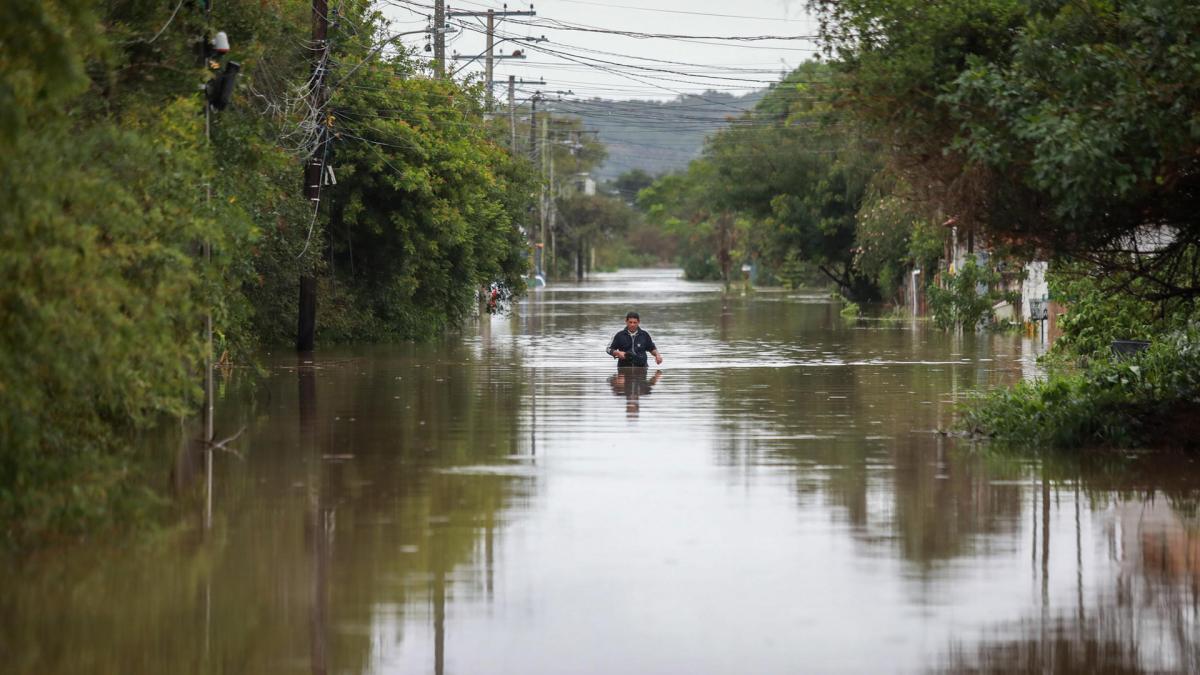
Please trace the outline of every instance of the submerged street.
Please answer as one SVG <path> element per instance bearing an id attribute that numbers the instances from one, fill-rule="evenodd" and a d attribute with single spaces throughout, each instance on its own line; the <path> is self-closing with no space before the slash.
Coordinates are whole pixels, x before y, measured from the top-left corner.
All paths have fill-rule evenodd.
<path id="1" fill-rule="evenodd" d="M 263 356 L 265 372 L 239 367 L 222 373 L 216 435 L 239 453 L 216 453 L 211 530 L 203 530 L 204 497 L 186 500 L 185 525 L 135 545 L 110 546 L 99 539 L 61 556 L 51 550 L 5 568 L 0 600 L 0 648 L 9 673 L 655 673 L 940 672 L 1196 672 L 1200 667 L 1200 479 L 1186 455 L 1122 456 L 1087 462 L 1019 457 L 945 436 L 956 400 L 1037 374 L 1038 339 L 1012 334 L 953 335 L 910 320 L 845 319 L 827 295 L 767 289 L 726 298 L 716 284 L 683 282 L 675 270 L 635 270 L 534 290 L 507 315 L 486 318 L 439 343 L 324 350 L 302 360 L 287 352 Z M 666 359 L 660 369 L 619 375 L 604 349 L 629 309 L 636 309 Z M 169 479 L 202 494 L 203 466 L 184 450 Z"/>

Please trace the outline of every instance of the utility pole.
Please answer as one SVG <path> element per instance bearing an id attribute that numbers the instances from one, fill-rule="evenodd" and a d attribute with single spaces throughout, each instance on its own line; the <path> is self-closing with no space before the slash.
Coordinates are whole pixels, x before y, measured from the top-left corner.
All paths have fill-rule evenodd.
<path id="1" fill-rule="evenodd" d="M 541 124 L 541 153 L 542 167 L 541 212 L 540 217 L 541 240 L 544 246 L 547 241 L 548 220 L 552 211 L 553 193 L 553 153 L 548 140 L 549 114 L 543 113 Z M 548 277 L 553 270 L 553 247 L 551 247 L 551 260 L 544 266 Z M 549 175 L 549 184 L 545 178 Z"/>
<path id="2" fill-rule="evenodd" d="M 323 111 L 327 96 L 324 79 L 327 64 L 328 46 L 328 0 L 312 0 L 312 43 L 317 51 L 314 62 L 314 83 L 311 105 L 315 111 Z M 308 352 L 313 350 L 315 342 L 316 302 L 316 272 L 310 269 L 301 274 L 299 289 L 298 326 L 296 347 L 299 352 Z M 317 119 L 318 141 L 304 169 L 303 193 L 313 207 L 315 219 L 320 203 L 320 191 L 323 174 L 326 145 L 328 141 L 324 120 Z"/>
<path id="3" fill-rule="evenodd" d="M 486 111 L 491 112 L 493 105 L 494 94 L 493 89 L 494 65 L 494 37 L 495 11 L 489 8 L 486 13 L 487 17 L 486 26 L 486 49 L 485 72 L 486 94 Z"/>
<path id="4" fill-rule="evenodd" d="M 524 55 L 494 55 L 495 40 L 494 35 L 496 17 L 519 16 L 537 16 L 533 10 L 523 11 L 498 10 L 489 9 L 485 11 L 451 11 L 446 14 L 450 17 L 486 17 L 486 39 L 485 66 L 486 110 L 490 112 L 492 108 L 494 99 L 493 90 L 493 67 L 495 59 L 516 58 L 524 58 Z"/>
<path id="5" fill-rule="evenodd" d="M 434 59 L 437 78 L 445 78 L 445 33 L 444 29 L 446 21 L 445 10 L 445 0 L 435 0 L 434 5 L 433 34 L 434 32 Z"/>
<path id="6" fill-rule="evenodd" d="M 547 142 L 547 152 L 549 163 L 549 173 L 548 186 L 549 192 L 548 215 L 548 219 L 550 242 L 550 263 L 553 267 L 556 263 L 555 233 L 556 221 L 556 211 L 555 168 L 553 146 Z M 543 130 L 547 129 L 549 120 L 549 110 L 543 119 Z"/>
<path id="7" fill-rule="evenodd" d="M 535 161 L 538 157 L 538 150 L 536 142 L 536 136 L 537 104 L 540 97 L 540 92 L 536 92 L 530 99 L 531 107 L 529 131 L 529 144 L 530 160 Z"/>
<path id="8" fill-rule="evenodd" d="M 508 79 L 508 101 L 510 128 L 510 152 L 514 157 L 517 152 L 516 111 L 515 100 L 515 76 L 510 75 Z"/>

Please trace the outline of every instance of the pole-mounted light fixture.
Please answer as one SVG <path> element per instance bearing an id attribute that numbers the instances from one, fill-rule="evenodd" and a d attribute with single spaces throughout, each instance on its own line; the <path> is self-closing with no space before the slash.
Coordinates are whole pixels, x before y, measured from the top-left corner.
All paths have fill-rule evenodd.
<path id="1" fill-rule="evenodd" d="M 223 55 L 230 51 L 230 44 L 227 35 L 224 31 L 217 32 L 212 40 L 212 49 L 216 54 Z"/>

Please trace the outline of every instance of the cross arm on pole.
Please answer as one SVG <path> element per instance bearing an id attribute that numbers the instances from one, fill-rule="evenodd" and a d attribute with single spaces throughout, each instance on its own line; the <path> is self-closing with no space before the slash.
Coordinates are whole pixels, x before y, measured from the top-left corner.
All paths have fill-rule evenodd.
<path id="1" fill-rule="evenodd" d="M 445 14 L 449 17 L 484 17 L 490 14 L 495 17 L 512 16 L 536 16 L 536 12 L 531 10 L 525 11 L 494 10 L 480 11 L 473 11 L 459 10 L 457 11 L 449 11 Z"/>

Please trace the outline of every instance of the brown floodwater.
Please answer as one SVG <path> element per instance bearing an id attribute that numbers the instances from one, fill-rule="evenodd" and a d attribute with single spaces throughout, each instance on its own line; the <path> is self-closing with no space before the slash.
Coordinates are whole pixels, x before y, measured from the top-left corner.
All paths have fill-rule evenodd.
<path id="1" fill-rule="evenodd" d="M 263 355 L 266 370 L 234 369 L 221 374 L 216 437 L 239 436 L 214 457 L 211 529 L 204 530 L 204 461 L 181 446 L 169 477 L 187 514 L 181 526 L 135 543 L 93 542 L 0 565 L 0 672 L 21 674 L 328 673 L 626 673 L 971 672 L 1200 672 L 1200 471 L 1188 456 L 1111 456 L 1087 462 L 1013 455 L 934 433 L 948 426 L 956 400 L 1035 374 L 1039 340 L 1010 335 L 955 336 L 911 320 L 844 319 L 827 296 L 770 290 L 724 296 L 716 285 L 683 282 L 671 271 L 630 271 L 534 291 L 507 315 L 487 317 L 439 343 L 325 350 L 308 359 L 285 353 Z M 603 349 L 629 308 L 638 309 L 666 359 L 661 369 L 619 374 Z"/>

